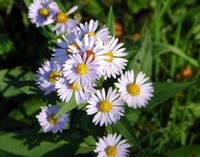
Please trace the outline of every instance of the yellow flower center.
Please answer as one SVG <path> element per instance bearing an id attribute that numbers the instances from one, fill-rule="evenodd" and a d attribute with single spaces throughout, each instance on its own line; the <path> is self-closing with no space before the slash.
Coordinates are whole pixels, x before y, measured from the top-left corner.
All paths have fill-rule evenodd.
<path id="1" fill-rule="evenodd" d="M 88 69 L 86 64 L 80 63 L 82 64 L 78 64 L 76 68 L 77 73 L 82 76 L 83 75 L 87 73 Z"/>
<path id="2" fill-rule="evenodd" d="M 70 83 L 72 84 L 69 84 L 70 89 L 74 90 L 78 90 L 78 83 L 74 84 L 75 83 Z"/>
<path id="3" fill-rule="evenodd" d="M 57 14 L 56 18 L 56 22 L 59 23 L 65 23 L 67 21 L 68 17 L 64 12 L 61 12 Z"/>
<path id="4" fill-rule="evenodd" d="M 68 46 L 72 46 L 78 49 L 79 49 L 79 46 L 75 43 L 73 43 Z"/>
<path id="5" fill-rule="evenodd" d="M 48 120 L 51 124 L 57 124 L 58 123 L 58 119 L 53 117 L 54 116 L 50 116 L 49 115 Z"/>
<path id="6" fill-rule="evenodd" d="M 92 59 L 93 62 L 95 59 L 94 52 L 92 50 L 88 50 L 86 51 L 86 55 L 87 59 L 91 54 L 93 56 Z"/>
<path id="7" fill-rule="evenodd" d="M 127 87 L 127 90 L 130 95 L 135 96 L 139 94 L 140 90 L 140 88 L 137 84 L 133 83 L 131 85 L 130 83 Z"/>
<path id="8" fill-rule="evenodd" d="M 93 32 L 87 32 L 86 34 L 92 37 L 96 38 L 96 34 Z"/>
<path id="9" fill-rule="evenodd" d="M 110 57 L 108 59 L 104 59 L 108 62 L 112 62 L 113 60 L 113 53 L 111 52 L 109 52 L 103 55 Z"/>
<path id="10" fill-rule="evenodd" d="M 45 17 L 47 17 L 49 13 L 48 9 L 46 8 L 41 8 L 39 11 L 40 16 Z"/>
<path id="11" fill-rule="evenodd" d="M 112 105 L 109 101 L 105 100 L 99 103 L 99 111 L 104 112 L 108 112 L 112 109 Z"/>
<path id="12" fill-rule="evenodd" d="M 117 153 L 117 149 L 115 147 L 111 146 L 107 146 L 107 149 L 106 147 L 105 151 L 108 157 L 115 157 Z"/>
<path id="13" fill-rule="evenodd" d="M 56 83 L 58 77 L 60 77 L 60 72 L 56 71 L 52 71 L 49 76 L 48 79 L 51 83 Z"/>

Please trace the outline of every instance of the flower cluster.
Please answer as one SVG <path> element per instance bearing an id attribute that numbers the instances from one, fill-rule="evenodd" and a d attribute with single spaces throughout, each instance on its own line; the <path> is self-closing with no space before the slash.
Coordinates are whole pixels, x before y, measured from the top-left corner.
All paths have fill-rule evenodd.
<path id="1" fill-rule="evenodd" d="M 56 2 L 55 2 L 51 0 L 34 0 L 32 4 L 29 7 L 29 12 L 28 14 L 30 19 L 32 23 L 36 25 L 36 27 L 40 27 L 46 25 L 48 25 L 53 23 L 56 25 L 53 27 L 53 31 L 55 31 L 57 35 L 59 35 L 66 32 L 70 32 L 79 22 L 77 19 L 69 18 L 69 15 L 75 12 L 78 8 L 77 6 L 72 7 L 67 13 L 66 13 L 59 8 Z"/>
<path id="2" fill-rule="evenodd" d="M 74 94 L 77 105 L 86 103 L 86 111 L 87 115 L 93 115 L 93 124 L 101 126 L 107 126 L 115 124 L 125 113 L 125 104 L 134 109 L 144 107 L 148 104 L 148 102 L 153 96 L 153 88 L 152 83 L 146 81 L 149 79 L 143 71 L 136 75 L 133 70 L 125 71 L 128 60 L 126 59 L 127 53 L 123 43 L 119 42 L 117 38 L 111 36 L 107 26 L 98 27 L 98 21 L 91 20 L 88 22 L 82 23 L 69 31 L 67 26 L 59 30 L 65 30 L 58 33 L 67 32 L 63 34 L 61 39 L 58 39 L 57 46 L 55 49 L 51 59 L 44 62 L 38 70 L 36 75 L 37 77 L 36 83 L 41 90 L 43 90 L 45 95 L 47 95 L 52 92 L 56 92 L 61 101 L 69 102 Z M 106 137 L 100 138 L 96 146 L 95 152 L 97 152 L 99 157 L 111 157 L 109 156 L 123 157 L 128 156 L 128 149 L 130 146 L 126 140 L 121 140 L 121 135 L 117 136 L 117 134 L 110 134 Z M 54 115 L 59 111 L 59 107 L 49 105 L 49 106 L 42 107 L 42 111 L 37 117 L 40 124 L 45 133 L 51 131 L 53 132 L 62 131 L 65 127 L 69 120 L 67 113 L 56 119 Z M 41 4 L 39 0 L 35 0 L 30 9 L 36 7 L 38 11 L 34 14 L 45 14 L 45 12 L 40 9 L 48 8 L 46 22 L 52 20 L 56 15 L 57 21 L 62 21 L 64 18 L 58 18 L 57 16 L 64 13 L 62 12 L 55 14 L 54 13 L 56 6 L 54 2 L 46 0 Z M 109 87 L 108 90 L 101 86 L 97 88 L 97 83 L 101 77 L 105 80 L 113 78 L 118 79 L 116 83 L 114 83 L 115 87 Z M 35 16 L 33 23 L 34 22 L 44 26 L 45 23 L 44 17 Z M 69 14 L 73 12 L 76 8 L 72 8 L 68 13 Z M 54 28 L 61 28 L 58 24 Z M 52 7 L 54 11 L 51 11 Z"/>

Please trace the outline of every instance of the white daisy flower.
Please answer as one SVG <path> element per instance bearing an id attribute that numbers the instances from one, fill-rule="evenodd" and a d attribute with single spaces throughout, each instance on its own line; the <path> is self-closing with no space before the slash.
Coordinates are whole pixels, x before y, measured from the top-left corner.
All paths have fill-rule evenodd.
<path id="1" fill-rule="evenodd" d="M 104 125 L 107 126 L 117 122 L 120 118 L 120 117 L 124 115 L 123 113 L 124 113 L 123 101 L 118 97 L 120 96 L 115 88 L 113 91 L 111 86 L 108 91 L 107 95 L 106 95 L 104 87 L 101 91 L 99 90 L 97 90 L 96 94 L 92 94 L 92 95 L 89 101 L 88 100 L 89 105 L 86 106 L 87 110 L 86 111 L 88 115 L 92 115 L 95 114 L 94 119 L 93 117 L 93 122 L 96 126 L 99 122 L 101 127 L 102 126 Z"/>
<path id="2" fill-rule="evenodd" d="M 115 83 L 116 87 L 119 88 L 119 91 L 122 99 L 127 103 L 129 107 L 138 108 L 145 107 L 150 99 L 153 97 L 153 94 L 152 94 L 154 90 L 152 86 L 152 83 L 144 83 L 149 79 L 148 76 L 147 78 L 145 73 L 141 72 L 136 76 L 136 80 L 134 77 L 134 71 L 132 70 L 130 71 L 126 71 L 125 74 L 122 74 L 121 79 L 118 79 L 118 83 Z"/>
<path id="3" fill-rule="evenodd" d="M 54 58 L 57 62 L 62 64 L 63 63 L 68 59 L 69 59 L 69 55 L 72 53 L 77 53 L 79 51 L 79 47 L 76 42 L 77 39 L 81 39 L 80 38 L 79 32 L 75 31 L 71 31 L 73 32 L 66 33 L 65 35 L 62 35 L 62 39 L 58 39 L 58 43 L 56 44 L 60 47 L 55 49 L 55 53 L 53 54 Z"/>
<path id="4" fill-rule="evenodd" d="M 66 102 L 70 101 L 71 98 L 74 92 L 75 96 L 76 102 L 78 104 L 85 103 L 90 97 L 92 95 L 90 94 L 95 92 L 95 89 L 93 87 L 87 86 L 82 86 L 81 84 L 75 83 L 77 84 L 73 83 L 69 83 L 69 81 L 65 79 L 60 79 L 56 85 L 58 95 L 62 101 L 66 101 Z"/>
<path id="5" fill-rule="evenodd" d="M 123 139 L 122 141 L 121 138 L 123 136 L 119 135 L 117 136 L 116 132 L 115 134 L 108 134 L 108 135 L 101 138 L 99 140 L 96 144 L 96 149 L 93 151 L 99 154 L 98 155 L 97 157 L 127 157 L 129 152 L 128 148 L 132 147 L 127 143 L 127 140 Z"/>
<path id="6" fill-rule="evenodd" d="M 55 85 L 58 79 L 62 76 L 61 71 L 61 65 L 57 63 L 52 59 L 51 61 L 46 60 L 38 70 L 36 76 L 37 78 L 36 83 L 39 87 L 42 90 L 46 92 L 44 94 L 46 95 L 55 90 Z"/>
<path id="7" fill-rule="evenodd" d="M 84 86 L 85 85 L 93 85 L 95 80 L 96 80 L 99 78 L 99 74 L 97 70 L 98 65 L 96 61 L 92 61 L 92 55 L 87 58 L 85 53 L 83 56 L 82 56 L 78 54 L 73 54 L 75 55 L 69 55 L 70 59 L 66 61 L 63 65 L 63 73 L 65 77 L 69 80 L 69 83 L 76 83 L 80 84 Z"/>
<path id="8" fill-rule="evenodd" d="M 78 6 L 76 6 L 72 7 L 67 13 L 65 13 L 61 11 L 57 12 L 55 22 L 56 20 L 56 24 L 54 28 L 53 27 L 53 31 L 56 31 L 56 34 L 59 35 L 67 32 L 68 33 L 72 31 L 72 29 L 73 29 L 77 26 L 78 22 L 77 20 L 70 18 L 69 19 L 69 15 L 75 12 L 78 8 Z"/>
<path id="9" fill-rule="evenodd" d="M 34 0 L 32 4 L 29 6 L 29 10 L 28 14 L 29 18 L 30 19 L 32 23 L 36 24 L 36 27 L 40 27 L 41 26 L 50 24 L 54 22 L 54 17 L 57 11 L 58 11 L 58 7 L 56 3 L 51 0 Z"/>
<path id="10" fill-rule="evenodd" d="M 65 129 L 66 125 L 68 122 L 69 121 L 68 114 L 66 113 L 57 118 L 54 118 L 54 115 L 59 112 L 60 108 L 57 106 L 53 106 L 49 104 L 48 106 L 41 107 L 42 110 L 36 117 L 38 120 L 42 129 L 45 133 L 48 132 L 52 131 L 54 133 L 59 132 L 57 131 L 61 132 Z"/>
<path id="11" fill-rule="evenodd" d="M 98 30 L 97 31 L 98 25 L 98 21 L 90 20 L 88 24 L 88 22 L 84 22 L 86 23 L 84 24 L 81 23 L 79 27 L 79 28 L 82 32 L 83 35 L 87 35 L 88 36 L 97 39 L 95 40 L 105 41 L 109 40 L 110 37 L 108 29 L 105 25 L 103 26 Z"/>
<path id="12" fill-rule="evenodd" d="M 97 44 L 95 43 L 95 39 L 93 38 L 87 37 L 89 36 L 84 36 L 82 40 L 78 40 L 77 38 L 76 42 L 79 48 L 79 52 L 76 52 L 76 50 L 71 49 L 72 52 L 78 53 L 82 55 L 85 53 L 87 58 L 91 55 L 92 55 L 92 61 L 101 59 L 105 59 L 108 57 L 103 56 L 104 53 L 105 55 L 107 51 L 104 49 L 103 48 L 101 44 Z M 71 48 L 73 48 L 72 46 Z"/>
<path id="13" fill-rule="evenodd" d="M 121 47 L 125 44 L 121 43 L 118 43 L 118 38 L 112 37 L 108 42 L 104 42 L 103 46 L 106 51 L 106 53 L 102 56 L 106 57 L 105 56 L 108 58 L 100 61 L 102 62 L 99 63 L 101 66 L 99 70 L 101 74 L 105 76 L 105 78 L 110 78 L 111 76 L 115 78 L 116 78 L 116 75 L 120 75 L 127 64 L 128 60 L 122 57 L 128 56 L 127 55 L 127 53 L 125 53 L 125 48 L 123 48 Z"/>

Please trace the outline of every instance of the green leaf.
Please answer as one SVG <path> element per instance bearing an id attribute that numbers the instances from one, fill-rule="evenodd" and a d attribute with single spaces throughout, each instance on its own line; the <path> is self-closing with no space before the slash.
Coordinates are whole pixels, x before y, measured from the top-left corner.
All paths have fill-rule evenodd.
<path id="1" fill-rule="evenodd" d="M 55 118 L 57 118 L 61 116 L 61 115 L 66 113 L 77 107 L 76 100 L 75 101 L 75 96 L 74 93 L 70 101 L 68 102 L 58 102 L 57 105 L 62 106 L 60 110 L 55 116 Z"/>
<path id="2" fill-rule="evenodd" d="M 35 82 L 31 80 L 27 80 L 25 81 L 5 81 L 7 84 L 16 88 L 19 90 L 20 90 L 26 94 L 28 95 L 36 93 L 33 91 L 38 88 L 35 87 Z"/>
<path id="3" fill-rule="evenodd" d="M 92 146 L 95 146 L 96 141 L 94 137 L 92 135 L 88 135 L 90 136 L 87 136 L 84 140 L 85 143 Z"/>
<path id="4" fill-rule="evenodd" d="M 82 143 L 81 142 L 78 148 L 78 149 L 75 154 L 77 155 L 80 154 L 86 154 L 93 151 L 95 148 L 95 146 L 92 147 L 83 142 Z"/>
<path id="5" fill-rule="evenodd" d="M 108 16 L 107 22 L 106 26 L 107 24 L 108 30 L 109 30 L 111 35 L 114 36 L 115 36 L 115 32 L 114 21 L 114 16 L 112 7 L 111 5 Z"/>
<path id="6" fill-rule="evenodd" d="M 199 65 L 198 61 L 189 56 L 185 54 L 185 52 L 178 48 L 174 46 L 163 43 L 154 43 L 153 46 L 153 58 L 155 58 L 163 54 L 170 52 L 182 58 L 187 61 L 191 64 L 196 67 L 199 67 Z"/>
<path id="7" fill-rule="evenodd" d="M 36 130 L 32 129 L 33 130 L 23 130 L 14 132 L 4 133 L 0 132 L 0 150 L 11 153 L 16 155 L 20 155 L 30 157 L 41 156 L 45 156 L 43 155 L 54 157 L 59 151 L 59 155 L 63 156 L 67 154 L 72 154 L 76 152 L 79 146 L 81 136 L 79 132 L 75 131 L 73 132 L 69 132 L 66 134 L 59 134 L 59 136 L 51 133 L 49 134 L 39 133 L 38 134 Z"/>
<path id="8" fill-rule="evenodd" d="M 144 152 L 144 151 L 141 146 L 140 142 L 135 133 L 133 129 L 128 120 L 124 117 L 123 116 L 120 120 L 120 121 L 117 122 L 116 125 L 112 126 L 121 134 L 130 142 L 131 142 L 131 144 L 134 148 L 134 145 L 143 152 Z"/>
<path id="9" fill-rule="evenodd" d="M 147 108 L 145 109 L 152 109 L 166 100 L 172 97 L 178 92 L 183 90 L 189 87 L 195 83 L 195 81 L 191 82 L 183 83 L 155 83 L 154 86 L 155 90 L 154 88 L 155 93 L 154 91 L 154 96 L 150 102 Z"/>
<path id="10" fill-rule="evenodd" d="M 152 70 L 152 44 L 150 34 L 148 30 L 145 33 L 144 41 L 143 42 L 140 49 L 136 51 L 137 53 L 133 59 L 129 59 L 128 69 L 133 69 L 134 71 L 134 72 L 138 73 L 142 70 L 143 71 L 149 76 L 151 76 Z"/>
<path id="11" fill-rule="evenodd" d="M 10 52 L 14 49 L 14 47 L 13 43 L 6 34 L 0 34 L 0 44 L 1 42 L 0 47 L 0 56 L 3 55 L 4 55 Z"/>
<path id="12" fill-rule="evenodd" d="M 190 146 L 186 146 L 174 149 L 167 151 L 165 155 L 168 157 L 199 157 L 200 155 L 200 145 L 192 145 Z"/>

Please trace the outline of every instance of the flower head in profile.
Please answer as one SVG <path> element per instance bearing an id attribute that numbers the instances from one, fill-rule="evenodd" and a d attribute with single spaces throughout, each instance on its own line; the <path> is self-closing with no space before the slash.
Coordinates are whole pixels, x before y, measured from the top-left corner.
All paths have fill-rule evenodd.
<path id="1" fill-rule="evenodd" d="M 99 74 L 97 70 L 96 70 L 98 66 L 97 62 L 93 61 L 92 60 L 92 56 L 89 56 L 88 59 L 85 53 L 83 56 L 82 56 L 78 54 L 73 54 L 75 55 L 70 55 L 70 59 L 65 62 L 63 66 L 63 73 L 65 77 L 69 80 L 69 83 L 77 83 L 84 86 L 85 85 L 93 85 L 95 81 L 99 78 Z"/>
<path id="2" fill-rule="evenodd" d="M 118 39 L 114 37 L 108 41 L 103 43 L 104 51 L 104 52 L 106 51 L 107 52 L 103 54 L 104 59 L 100 61 L 101 67 L 100 72 L 101 72 L 103 76 L 110 78 L 111 76 L 115 78 L 116 78 L 116 75 L 120 75 L 127 64 L 128 60 L 122 57 L 128 56 L 127 55 L 126 51 L 125 53 L 125 48 L 121 47 L 123 46 L 123 43 L 118 43 Z"/>
<path id="3" fill-rule="evenodd" d="M 87 110 L 86 111 L 88 115 L 92 115 L 95 114 L 93 121 L 95 124 L 96 126 L 99 122 L 101 127 L 102 126 L 104 125 L 107 126 L 117 122 L 123 114 L 124 112 L 123 101 L 119 98 L 119 94 L 118 94 L 116 89 L 112 91 L 112 87 L 110 87 L 107 94 L 106 95 L 104 87 L 101 91 L 99 90 L 97 90 L 96 94 L 92 94 L 92 95 L 89 101 L 88 100 L 89 105 L 86 106 Z"/>
<path id="4" fill-rule="evenodd" d="M 56 85 L 57 93 L 61 100 L 64 101 L 69 102 L 73 95 L 74 93 L 75 95 L 75 99 L 77 104 L 85 103 L 90 97 L 92 92 L 93 94 L 95 91 L 96 90 L 92 87 L 90 86 L 82 86 L 81 84 L 77 83 L 68 83 L 70 82 L 66 79 L 60 79 Z"/>
<path id="5" fill-rule="evenodd" d="M 129 152 L 128 148 L 130 148 L 130 146 L 125 139 L 121 140 L 121 135 L 117 135 L 116 133 L 114 134 L 108 134 L 108 135 L 101 138 L 99 140 L 96 144 L 96 150 L 95 148 L 94 152 L 98 153 L 97 157 L 127 157 Z"/>
<path id="6" fill-rule="evenodd" d="M 62 64 L 63 63 L 68 59 L 69 59 L 69 55 L 73 54 L 74 53 L 78 53 L 79 51 L 79 47 L 76 42 L 76 40 L 80 39 L 80 35 L 79 32 L 75 31 L 70 31 L 72 32 L 67 33 L 63 35 L 62 34 L 62 39 L 58 39 L 58 43 L 57 44 L 59 48 L 56 48 L 55 50 L 55 54 L 54 52 L 53 57 L 57 62 Z"/>
<path id="7" fill-rule="evenodd" d="M 147 78 L 145 73 L 141 72 L 135 77 L 134 75 L 134 71 L 133 70 L 129 71 L 126 71 L 124 75 L 123 73 L 120 79 L 118 79 L 118 83 L 115 84 L 117 88 L 118 88 L 122 99 L 127 103 L 129 107 L 138 108 L 145 107 L 150 99 L 153 97 L 153 94 L 152 94 L 154 90 L 152 86 L 152 83 L 147 83 L 145 82 L 149 79 L 148 76 Z"/>
<path id="8" fill-rule="evenodd" d="M 106 26 L 102 26 L 99 30 L 98 27 L 98 21 L 90 20 L 89 22 L 85 22 L 85 24 L 83 24 L 81 23 L 78 29 L 81 30 L 83 36 L 85 35 L 93 38 L 97 40 L 95 41 L 105 41 L 109 40 L 110 37 L 108 29 Z"/>
<path id="9" fill-rule="evenodd" d="M 32 4 L 29 6 L 29 10 L 28 14 L 29 18 L 30 19 L 32 23 L 36 24 L 36 27 L 40 27 L 41 26 L 50 24 L 54 22 L 54 17 L 56 13 L 59 9 L 56 3 L 51 0 L 34 0 Z"/>
<path id="10" fill-rule="evenodd" d="M 54 133 L 59 132 L 57 131 L 61 132 L 65 129 L 68 122 L 69 121 L 68 114 L 66 113 L 57 118 L 54 118 L 55 114 L 59 112 L 58 111 L 61 109 L 57 106 L 53 106 L 49 104 L 48 106 L 41 107 L 42 110 L 41 111 L 36 117 L 38 120 L 42 129 L 46 134 L 46 132 L 50 132 L 52 131 Z"/>
<path id="11" fill-rule="evenodd" d="M 46 60 L 38 70 L 36 76 L 37 78 L 36 83 L 39 87 L 42 90 L 46 92 L 44 94 L 46 95 L 55 90 L 55 85 L 60 77 L 62 76 L 61 69 L 61 65 L 55 62 L 55 60 L 51 59 L 51 61 Z"/>
<path id="12" fill-rule="evenodd" d="M 55 20 L 56 24 L 54 28 L 53 27 L 53 31 L 56 31 L 56 34 L 59 35 L 64 33 L 68 33 L 72 31 L 72 29 L 73 29 L 77 26 L 78 22 L 76 19 L 69 18 L 69 15 L 75 12 L 78 8 L 78 6 L 76 6 L 72 7 L 67 13 L 64 13 L 64 12 L 60 10 L 56 13 Z"/>

